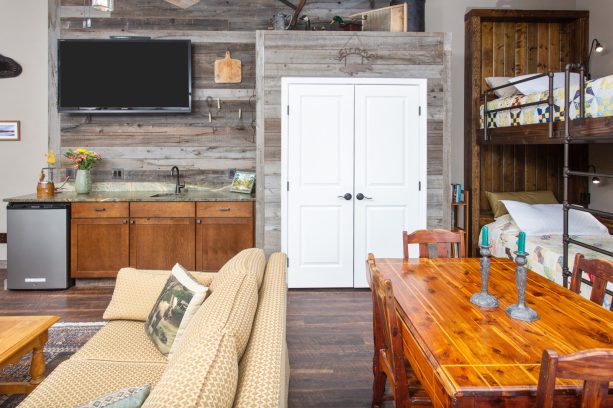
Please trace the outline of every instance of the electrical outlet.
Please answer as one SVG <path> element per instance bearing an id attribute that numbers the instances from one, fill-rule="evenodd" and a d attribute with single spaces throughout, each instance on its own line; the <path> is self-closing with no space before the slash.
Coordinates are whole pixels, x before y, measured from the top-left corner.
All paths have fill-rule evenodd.
<path id="1" fill-rule="evenodd" d="M 121 168 L 113 168 L 112 171 L 112 178 L 115 179 L 123 179 L 124 170 Z"/>
<path id="2" fill-rule="evenodd" d="M 237 170 L 236 168 L 232 168 L 228 170 L 228 173 L 229 179 L 234 179 L 235 174 Z"/>
<path id="3" fill-rule="evenodd" d="M 75 170 L 72 168 L 70 167 L 65 169 L 66 173 L 66 177 L 68 177 L 73 180 L 75 179 Z"/>

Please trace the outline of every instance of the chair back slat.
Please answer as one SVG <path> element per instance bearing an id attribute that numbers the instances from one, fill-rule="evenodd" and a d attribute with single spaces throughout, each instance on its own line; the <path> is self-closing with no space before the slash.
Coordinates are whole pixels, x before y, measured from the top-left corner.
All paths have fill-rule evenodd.
<path id="1" fill-rule="evenodd" d="M 570 289 L 576 293 L 580 294 L 582 279 L 584 272 L 592 276 L 592 288 L 590 296 L 591 301 L 600 305 L 603 305 L 608 282 L 613 282 L 613 262 L 605 259 L 586 259 L 583 254 L 578 253 L 575 257 L 571 281 Z M 613 311 L 613 301 L 609 310 Z"/>
<path id="2" fill-rule="evenodd" d="M 584 381 L 581 407 L 588 408 L 598 408 L 603 406 L 608 394 L 609 382 L 613 380 L 613 349 L 595 349 L 582 351 L 562 356 L 558 356 L 556 352 L 548 349 L 543 352 L 537 392 L 537 408 L 553 408 L 556 378 L 580 380 Z"/>
<path id="3" fill-rule="evenodd" d="M 418 230 L 410 234 L 403 230 L 403 255 L 405 260 L 408 260 L 409 254 L 408 246 L 412 244 L 419 244 L 419 258 L 430 258 L 430 245 L 434 246 L 436 257 L 441 258 L 465 257 L 465 252 L 464 235 L 462 231 L 456 232 L 440 229 L 432 230 Z"/>

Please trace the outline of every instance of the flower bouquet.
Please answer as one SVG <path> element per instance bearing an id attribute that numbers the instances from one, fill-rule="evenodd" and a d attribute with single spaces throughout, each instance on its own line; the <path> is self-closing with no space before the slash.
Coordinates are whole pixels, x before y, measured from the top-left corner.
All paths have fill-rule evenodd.
<path id="1" fill-rule="evenodd" d="M 75 191 L 80 194 L 86 194 L 91 192 L 92 183 L 90 170 L 92 169 L 96 162 L 102 159 L 101 155 L 96 152 L 87 150 L 82 148 L 78 148 L 74 151 L 69 149 L 64 155 L 72 165 L 73 169 L 77 170 L 75 181 Z"/>

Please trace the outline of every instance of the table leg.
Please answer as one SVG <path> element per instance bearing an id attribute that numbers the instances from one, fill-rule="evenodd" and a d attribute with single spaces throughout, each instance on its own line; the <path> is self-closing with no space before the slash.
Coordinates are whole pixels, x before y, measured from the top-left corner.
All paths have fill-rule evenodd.
<path id="1" fill-rule="evenodd" d="M 39 336 L 37 343 L 33 348 L 31 366 L 31 377 L 30 384 L 35 386 L 41 383 L 45 377 L 45 363 L 44 359 L 43 348 L 47 340 L 47 331 Z"/>

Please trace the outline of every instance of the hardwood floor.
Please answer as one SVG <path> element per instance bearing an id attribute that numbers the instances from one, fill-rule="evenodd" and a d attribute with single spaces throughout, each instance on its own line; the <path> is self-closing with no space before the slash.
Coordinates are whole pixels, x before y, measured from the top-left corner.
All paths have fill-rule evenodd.
<path id="1" fill-rule="evenodd" d="M 290 290 L 288 295 L 287 334 L 291 371 L 289 394 L 289 407 L 370 407 L 372 377 L 371 367 L 372 355 L 372 318 L 370 293 L 366 290 Z M 62 321 L 100 321 L 104 310 L 111 298 L 112 287 L 94 287 L 82 287 L 61 291 L 0 291 L 0 315 L 56 314 L 62 317 Z M 0 270 L 0 282 L 4 282 L 5 271 Z"/>

